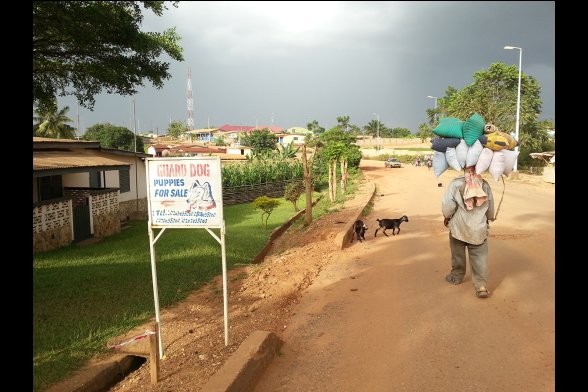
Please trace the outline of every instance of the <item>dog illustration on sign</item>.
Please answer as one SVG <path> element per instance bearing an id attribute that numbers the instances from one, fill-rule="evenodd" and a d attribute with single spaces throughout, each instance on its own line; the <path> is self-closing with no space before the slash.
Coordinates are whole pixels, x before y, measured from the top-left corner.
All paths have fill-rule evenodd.
<path id="1" fill-rule="evenodd" d="M 189 189 L 188 194 L 186 201 L 188 205 L 187 212 L 191 212 L 193 209 L 202 211 L 211 209 L 216 207 L 216 203 L 213 197 L 210 183 L 205 181 L 202 185 L 197 179 Z"/>

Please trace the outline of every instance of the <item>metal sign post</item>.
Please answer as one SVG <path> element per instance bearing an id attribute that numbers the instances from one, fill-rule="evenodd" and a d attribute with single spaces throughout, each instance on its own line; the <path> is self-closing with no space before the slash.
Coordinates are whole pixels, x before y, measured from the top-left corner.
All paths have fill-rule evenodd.
<path id="1" fill-rule="evenodd" d="M 155 252 L 154 245 L 167 228 L 204 228 L 221 246 L 223 284 L 225 345 L 228 345 L 228 300 L 227 277 L 225 242 L 225 224 L 223 216 L 221 166 L 219 157 L 193 157 L 191 158 L 146 158 L 146 173 L 148 208 L 148 227 L 155 313 L 157 325 L 160 358 L 164 356 L 161 329 Z M 220 237 L 211 230 L 214 228 L 220 229 Z M 154 239 L 154 228 L 161 229 Z"/>

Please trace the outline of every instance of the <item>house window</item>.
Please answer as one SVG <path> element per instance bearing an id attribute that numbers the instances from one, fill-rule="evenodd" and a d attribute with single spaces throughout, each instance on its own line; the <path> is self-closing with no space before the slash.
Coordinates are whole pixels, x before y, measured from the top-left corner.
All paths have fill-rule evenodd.
<path id="1" fill-rule="evenodd" d="M 38 177 L 38 183 L 39 201 L 54 199 L 63 197 L 62 179 L 62 175 L 53 175 L 55 176 Z"/>
<path id="2" fill-rule="evenodd" d="M 102 186 L 101 176 L 101 172 L 99 171 L 90 171 L 89 174 L 89 186 L 92 188 L 101 188 Z"/>
<path id="3" fill-rule="evenodd" d="M 128 170 L 119 170 L 119 181 L 120 193 L 130 192 L 130 171 Z"/>
<path id="4" fill-rule="evenodd" d="M 299 139 L 297 138 L 299 137 L 295 136 L 294 135 L 293 140 L 297 140 L 296 141 Z"/>

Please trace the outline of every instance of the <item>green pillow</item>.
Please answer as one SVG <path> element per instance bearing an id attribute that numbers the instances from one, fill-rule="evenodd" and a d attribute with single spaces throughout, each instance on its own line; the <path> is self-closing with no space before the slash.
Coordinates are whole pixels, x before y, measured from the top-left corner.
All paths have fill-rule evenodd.
<path id="1" fill-rule="evenodd" d="M 436 128 L 431 131 L 435 134 L 439 136 L 459 139 L 463 138 L 462 128 L 465 123 L 457 118 L 441 118 L 439 123 Z"/>
<path id="2" fill-rule="evenodd" d="M 468 146 L 471 146 L 484 132 L 485 121 L 479 113 L 475 113 L 467 119 L 463 125 L 463 138 Z"/>

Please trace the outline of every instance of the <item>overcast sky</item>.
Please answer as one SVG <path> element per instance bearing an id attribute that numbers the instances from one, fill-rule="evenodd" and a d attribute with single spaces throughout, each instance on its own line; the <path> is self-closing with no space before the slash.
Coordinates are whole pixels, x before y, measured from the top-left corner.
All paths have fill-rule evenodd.
<path id="1" fill-rule="evenodd" d="M 170 119 L 187 121 L 187 70 L 191 66 L 195 129 L 223 125 L 271 125 L 283 127 L 304 126 L 313 119 L 328 130 L 335 125 L 337 116 L 348 115 L 351 123 L 362 127 L 377 115 L 387 127 L 407 127 L 414 133 L 426 119 L 426 109 L 435 105 L 428 95 L 441 97 L 449 85 L 459 89 L 471 83 L 473 74 L 495 62 L 518 65 L 520 51 L 503 49 L 506 45 L 522 47 L 522 71 L 536 78 L 541 84 L 543 105 L 541 119 L 555 119 L 555 2 L 228 2 L 199 2 L 179 2 L 178 8 L 171 7 L 159 18 L 148 12 L 142 26 L 144 31 L 160 31 L 176 25 L 184 52 L 184 62 L 171 61 L 171 77 L 160 91 L 149 85 L 139 89 L 135 101 L 138 130 L 165 133 Z M 109 122 L 132 129 L 132 97 L 102 94 L 97 96 L 94 112 L 80 107 L 81 130 L 99 122 Z M 76 127 L 77 105 L 74 97 L 59 98 L 60 106 L 68 105 Z"/>

